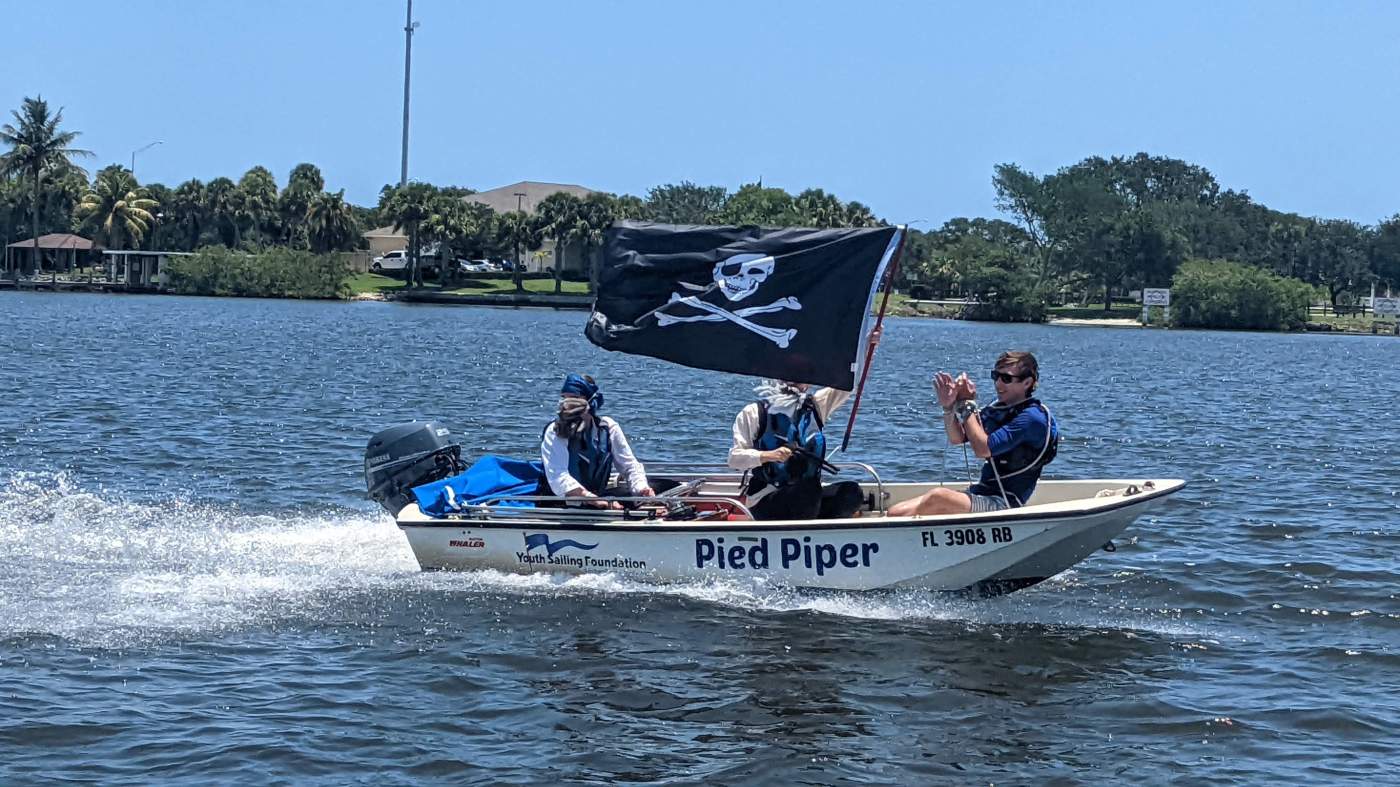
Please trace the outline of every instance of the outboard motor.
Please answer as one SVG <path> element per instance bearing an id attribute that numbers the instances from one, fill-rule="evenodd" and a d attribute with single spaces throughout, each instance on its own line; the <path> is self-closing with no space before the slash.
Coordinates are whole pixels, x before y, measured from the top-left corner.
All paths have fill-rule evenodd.
<path id="1" fill-rule="evenodd" d="M 411 488 L 458 474 L 465 470 L 460 445 L 449 441 L 450 431 L 438 422 L 414 422 L 394 426 L 375 434 L 368 442 L 365 457 L 365 478 L 369 497 L 379 503 L 395 517 L 403 507 L 415 501 Z"/>

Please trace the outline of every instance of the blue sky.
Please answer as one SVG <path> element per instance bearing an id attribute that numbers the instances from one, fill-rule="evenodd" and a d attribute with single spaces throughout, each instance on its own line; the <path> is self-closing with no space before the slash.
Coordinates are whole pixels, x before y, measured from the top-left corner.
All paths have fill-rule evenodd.
<path id="1" fill-rule="evenodd" d="M 1260 2 L 934 4 L 923 2 L 483 2 L 415 0 L 410 178 L 487 189 L 525 179 L 566 182 L 643 197 L 650 186 L 683 180 L 734 187 L 757 178 L 794 192 L 813 185 L 868 204 L 883 218 L 929 229 L 954 216 L 994 216 L 992 166 L 1011 161 L 1043 174 L 1093 154 L 1153 153 L 1187 159 L 1274 209 L 1371 223 L 1400 211 L 1400 167 L 1395 142 L 1400 121 L 1400 4 Z M 355 203 L 373 204 L 380 186 L 399 177 L 404 2 L 396 0 L 252 0 L 116 4 L 93 2 L 5 3 L 0 12 L 8 32 L 0 49 L 0 105 L 7 111 L 35 93 L 65 108 L 65 121 L 97 155 L 90 167 L 129 160 L 131 151 L 156 138 L 165 143 L 138 156 L 137 177 L 173 185 L 190 177 L 237 176 L 256 163 L 268 166 L 282 183 L 296 162 L 311 161 Z"/>

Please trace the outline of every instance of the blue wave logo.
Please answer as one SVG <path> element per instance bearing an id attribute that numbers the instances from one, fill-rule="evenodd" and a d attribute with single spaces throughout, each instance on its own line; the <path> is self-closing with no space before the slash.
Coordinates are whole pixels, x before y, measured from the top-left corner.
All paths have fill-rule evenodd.
<path id="1" fill-rule="evenodd" d="M 597 547 L 597 544 L 584 544 L 571 539 L 562 539 L 551 542 L 548 534 L 541 533 L 537 534 L 525 534 L 524 537 L 527 554 L 537 547 L 543 546 L 551 557 L 560 550 L 571 547 L 583 550 L 591 550 Z"/>

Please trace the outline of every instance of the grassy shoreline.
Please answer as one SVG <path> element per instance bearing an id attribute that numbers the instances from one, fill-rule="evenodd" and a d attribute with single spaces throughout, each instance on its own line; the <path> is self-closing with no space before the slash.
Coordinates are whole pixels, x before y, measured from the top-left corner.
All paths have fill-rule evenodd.
<path id="1" fill-rule="evenodd" d="M 517 292 L 511 279 L 466 278 L 460 282 L 460 286 L 445 288 L 435 283 L 430 283 L 421 288 L 414 288 L 418 291 L 457 295 L 511 295 Z M 346 280 L 352 299 L 374 294 L 388 295 L 406 291 L 406 282 L 400 279 L 372 273 L 359 273 Z M 533 295 L 554 295 L 554 279 L 527 279 L 522 282 L 526 293 Z M 560 295 L 575 296 L 588 294 L 587 282 L 562 281 Z"/>

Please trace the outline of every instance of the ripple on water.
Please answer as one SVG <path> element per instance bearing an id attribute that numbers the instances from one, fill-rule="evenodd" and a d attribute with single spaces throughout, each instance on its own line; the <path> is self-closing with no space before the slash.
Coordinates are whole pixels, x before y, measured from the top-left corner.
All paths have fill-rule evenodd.
<path id="1" fill-rule="evenodd" d="M 1 739 L 7 780 L 168 781 L 442 781 L 860 782 L 1385 781 L 1396 756 L 1397 702 L 1383 684 L 1400 651 L 1393 559 L 1400 533 L 1392 466 L 1324 420 L 1335 400 L 1369 413 L 1375 445 L 1400 439 L 1395 403 L 1367 371 L 1400 361 L 1400 342 L 1330 337 L 1076 329 L 891 320 L 853 439 L 854 453 L 898 480 L 965 473 L 962 451 L 947 449 L 931 418 L 927 376 L 937 368 L 980 372 L 1003 347 L 1028 347 L 1041 358 L 1044 390 L 1066 437 L 1051 477 L 1187 477 L 1188 489 L 1075 570 L 1008 598 L 974 600 L 915 593 L 808 593 L 747 581 L 660 587 L 607 575 L 421 574 L 393 523 L 361 499 L 360 453 L 370 432 L 401 419 L 438 418 L 457 430 L 468 453 L 532 454 L 564 370 L 593 371 L 642 457 L 724 457 L 732 414 L 751 397 L 752 382 L 597 350 L 580 337 L 580 313 L 164 298 L 3 294 L 12 348 L 0 364 L 0 636 Z M 1276 378 L 1238 375 L 1264 356 Z M 414 337 L 383 353 L 384 336 Z"/>

